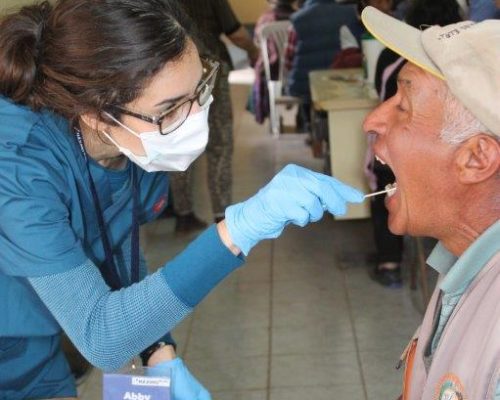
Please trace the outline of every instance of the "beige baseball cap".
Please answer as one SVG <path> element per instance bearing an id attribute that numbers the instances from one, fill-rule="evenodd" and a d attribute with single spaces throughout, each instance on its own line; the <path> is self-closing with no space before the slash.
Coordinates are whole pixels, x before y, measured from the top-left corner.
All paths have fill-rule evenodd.
<path id="1" fill-rule="evenodd" d="M 500 137 L 500 20 L 487 20 L 477 23 L 470 21 L 465 21 L 441 27 L 433 26 L 423 31 L 419 30 L 377 10 L 370 6 L 364 9 L 362 13 L 362 21 L 371 34 L 386 46 L 409 61 L 439 78 L 445 80 L 450 90 L 464 105 L 475 116 L 493 133 Z"/>

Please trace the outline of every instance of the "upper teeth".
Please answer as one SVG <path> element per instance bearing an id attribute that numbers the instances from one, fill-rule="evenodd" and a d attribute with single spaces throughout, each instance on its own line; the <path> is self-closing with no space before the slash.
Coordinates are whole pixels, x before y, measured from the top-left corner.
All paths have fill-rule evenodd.
<path id="1" fill-rule="evenodd" d="M 382 160 L 379 156 L 375 155 L 375 157 L 382 165 L 386 165 L 386 162 Z"/>

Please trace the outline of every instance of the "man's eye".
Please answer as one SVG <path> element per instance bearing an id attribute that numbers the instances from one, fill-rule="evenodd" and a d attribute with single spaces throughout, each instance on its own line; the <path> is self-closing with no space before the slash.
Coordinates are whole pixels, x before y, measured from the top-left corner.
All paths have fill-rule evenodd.
<path id="1" fill-rule="evenodd" d="M 407 111 L 401 104 L 397 104 L 396 108 L 400 111 L 402 112 L 406 112 Z"/>

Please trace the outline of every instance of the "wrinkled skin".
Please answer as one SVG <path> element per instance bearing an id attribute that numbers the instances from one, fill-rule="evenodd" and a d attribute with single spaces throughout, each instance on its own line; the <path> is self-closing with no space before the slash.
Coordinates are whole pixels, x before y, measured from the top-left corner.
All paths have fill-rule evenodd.
<path id="1" fill-rule="evenodd" d="M 447 89 L 444 82 L 411 63 L 407 63 L 398 76 L 398 92 L 368 115 L 363 126 L 365 132 L 375 134 L 374 153 L 388 164 L 394 172 L 398 188 L 394 195 L 385 199 L 389 214 L 388 226 L 394 234 L 410 234 L 416 236 L 429 236 L 439 239 L 455 254 L 460 254 L 490 225 L 500 217 L 500 195 L 498 181 L 500 158 L 500 146 L 498 140 L 478 132 L 479 135 L 459 145 L 452 145 L 445 142 L 439 136 L 443 125 L 444 95 Z M 481 156 L 481 147 L 486 153 L 486 157 Z"/>

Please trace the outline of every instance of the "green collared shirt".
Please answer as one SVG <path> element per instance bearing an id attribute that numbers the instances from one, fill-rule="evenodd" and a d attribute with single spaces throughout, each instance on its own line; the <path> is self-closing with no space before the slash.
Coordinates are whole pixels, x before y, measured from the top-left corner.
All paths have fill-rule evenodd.
<path id="1" fill-rule="evenodd" d="M 438 344 L 445 326 L 455 307 L 470 284 L 478 274 L 493 256 L 500 251 L 500 220 L 491 226 L 458 258 L 445 249 L 441 242 L 438 243 L 427 260 L 428 264 L 444 277 L 439 286 L 442 292 L 442 305 L 438 324 L 432 342 L 432 352 L 433 354 Z M 495 400 L 500 400 L 500 381 L 497 385 L 497 392 L 495 396 Z"/>

